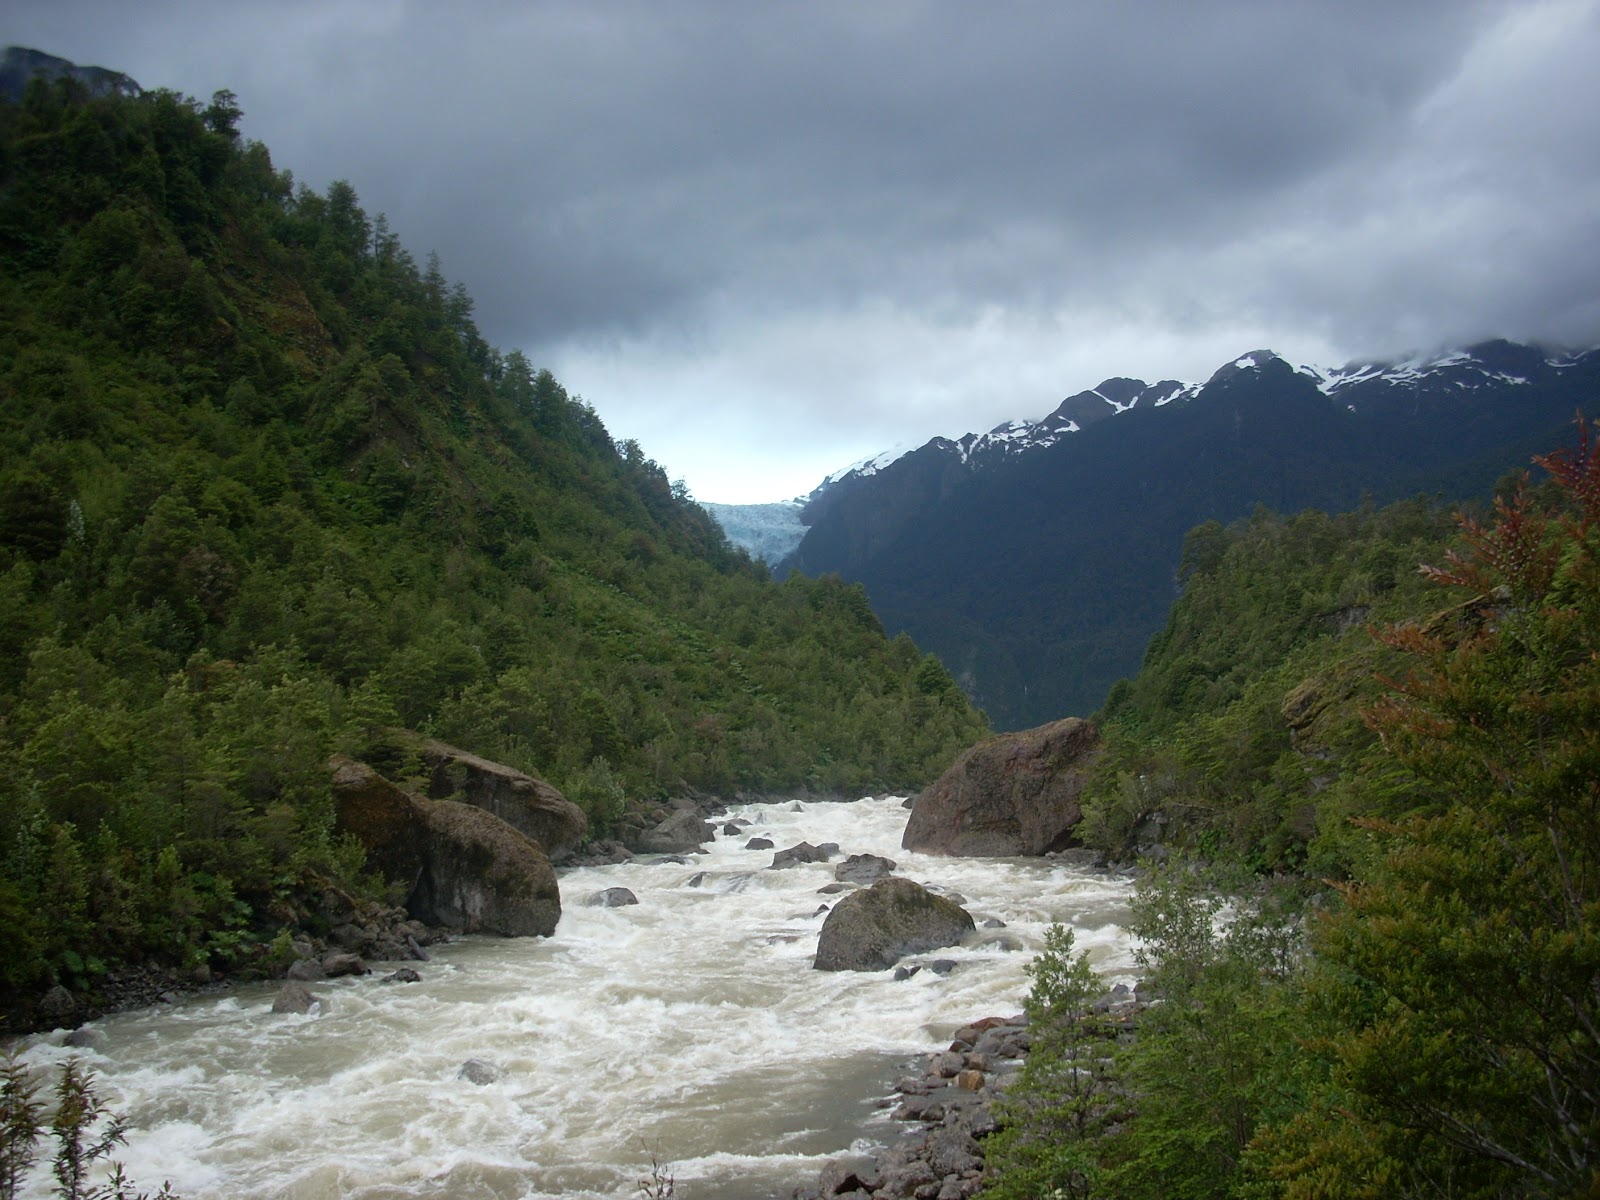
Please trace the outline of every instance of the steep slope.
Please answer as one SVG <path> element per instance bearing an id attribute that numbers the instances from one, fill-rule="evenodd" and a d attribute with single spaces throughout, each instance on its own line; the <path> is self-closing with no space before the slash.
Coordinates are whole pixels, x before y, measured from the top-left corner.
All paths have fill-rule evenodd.
<path id="1" fill-rule="evenodd" d="M 1160 626 L 1177 589 L 1176 572 L 1184 532 L 1204 520 L 1235 520 L 1259 504 L 1282 510 L 1351 507 L 1367 492 L 1382 501 L 1424 491 L 1456 499 L 1484 493 L 1504 471 L 1557 440 L 1577 409 L 1590 404 L 1600 378 L 1600 352 L 1571 357 L 1498 341 L 1431 360 L 1391 365 L 1356 364 L 1334 372 L 1294 366 L 1262 350 L 1225 364 L 1204 385 L 1115 379 L 1070 398 L 1048 418 L 954 441 L 938 439 L 866 472 L 849 472 L 814 495 L 803 514 L 811 527 L 787 565 L 808 573 L 834 572 L 863 584 L 887 628 L 906 631 L 943 660 L 999 728 L 1019 728 L 1098 708 L 1114 680 L 1132 673 L 1145 640 Z"/>
<path id="2" fill-rule="evenodd" d="M 883 631 L 860 590 L 836 579 L 771 582 L 634 443 L 615 444 L 598 416 L 518 352 L 499 353 L 477 333 L 470 298 L 431 262 L 420 268 L 380 217 L 368 218 L 348 183 L 297 191 L 261 145 L 241 140 L 231 93 L 204 105 L 169 92 L 91 94 L 70 72 L 31 82 L 20 105 L 0 100 L 0 893 L 0 978 L 21 989 L 60 979 L 88 988 L 113 961 L 149 955 L 219 966 L 251 961 L 324 881 L 360 887 L 360 855 L 334 836 L 328 757 L 340 750 L 404 779 L 422 772 L 402 726 L 549 779 L 588 812 L 591 832 L 604 835 L 633 804 L 690 789 L 912 787 L 932 776 L 984 726 L 935 661 Z"/>

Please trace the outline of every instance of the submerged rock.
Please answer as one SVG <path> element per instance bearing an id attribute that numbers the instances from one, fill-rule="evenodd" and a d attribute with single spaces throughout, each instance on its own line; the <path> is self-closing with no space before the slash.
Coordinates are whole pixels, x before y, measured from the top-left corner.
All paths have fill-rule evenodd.
<path id="1" fill-rule="evenodd" d="M 987 738 L 962 753 L 947 772 L 921 794 L 909 817 L 902 841 L 903 848 L 934 854 L 978 856 L 1038 855 L 1069 846 L 1081 813 L 1078 799 L 1102 748 L 1097 730 L 1090 722 L 1070 717 L 1039 728 Z"/>
<path id="2" fill-rule="evenodd" d="M 478 1086 L 486 1086 L 503 1078 L 505 1073 L 502 1068 L 482 1059 L 468 1059 L 460 1068 L 457 1077 Z"/>
<path id="3" fill-rule="evenodd" d="M 611 887 L 591 894 L 585 901 L 585 906 L 607 908 L 637 905 L 639 901 L 634 893 L 626 887 Z"/>
<path id="4" fill-rule="evenodd" d="M 297 981 L 289 981 L 284 984 L 275 998 L 271 1009 L 272 1013 L 304 1015 L 308 1013 L 313 1005 L 321 1005 L 326 1010 L 321 998 L 312 994 L 305 984 Z"/>
<path id="5" fill-rule="evenodd" d="M 891 876 L 841 898 L 822 925 L 813 967 L 820 970 L 882 970 L 893 966 L 904 956 L 956 944 L 975 929 L 972 917 L 958 905 L 909 880 Z"/>

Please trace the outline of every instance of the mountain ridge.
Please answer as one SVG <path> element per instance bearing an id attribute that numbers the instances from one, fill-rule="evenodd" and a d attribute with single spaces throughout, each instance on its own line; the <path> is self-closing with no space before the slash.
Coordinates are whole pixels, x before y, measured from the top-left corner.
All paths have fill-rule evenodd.
<path id="1" fill-rule="evenodd" d="M 985 433 L 933 439 L 902 453 L 887 452 L 830 476 L 800 507 L 805 536 L 779 568 L 861 582 L 888 630 L 905 631 L 939 656 L 1001 729 L 1096 711 L 1111 683 L 1131 673 L 1174 596 L 1183 535 L 1196 524 L 1245 516 L 1256 503 L 1287 512 L 1309 506 L 1347 510 L 1369 495 L 1383 501 L 1421 492 L 1454 502 L 1484 496 L 1500 476 L 1557 439 L 1600 386 L 1600 354 L 1496 340 L 1388 361 L 1357 360 L 1336 369 L 1294 364 L 1270 350 L 1254 350 L 1227 360 L 1203 383 L 1116 377 L 1073 394 L 1038 422 L 1006 422 Z"/>

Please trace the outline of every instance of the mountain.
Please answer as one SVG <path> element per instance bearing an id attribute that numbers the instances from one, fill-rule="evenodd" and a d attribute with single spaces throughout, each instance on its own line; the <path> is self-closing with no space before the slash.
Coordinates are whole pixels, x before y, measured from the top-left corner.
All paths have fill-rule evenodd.
<path id="1" fill-rule="evenodd" d="M 330 756 L 343 753 L 422 793 L 453 787 L 418 755 L 419 733 L 548 780 L 584 810 L 594 838 L 638 831 L 668 799 L 749 789 L 873 790 L 920 786 L 986 728 L 936 659 L 885 633 L 859 588 L 836 579 L 772 581 L 631 441 L 613 440 L 599 416 L 521 354 L 488 346 L 473 321 L 473 299 L 432 261 L 419 266 L 382 217 L 368 217 L 349 182 L 297 189 L 262 145 L 241 138 L 230 92 L 204 103 L 166 91 L 89 90 L 67 72 L 0 105 L 0 913 L 0 1024 L 11 997 L 60 983 L 89 994 L 117 962 L 248 970 L 303 926 L 323 888 L 371 894 L 360 849 L 336 834 Z"/>
<path id="2" fill-rule="evenodd" d="M 1313 506 L 1336 511 L 1426 492 L 1454 501 L 1486 495 L 1502 474 L 1558 440 L 1578 410 L 1592 408 L 1600 373 L 1600 351 L 1573 354 L 1495 340 L 1442 354 L 1393 363 L 1362 362 L 1335 369 L 1295 366 L 1270 351 L 1254 351 L 1225 363 L 1204 384 L 1116 378 L 1070 397 L 1040 422 L 1015 422 L 955 440 L 941 438 L 842 472 L 813 493 L 799 514 L 808 531 L 784 567 L 861 582 L 888 630 L 903 630 L 941 658 L 999 729 L 1016 729 L 1098 709 L 1115 680 L 1132 674 L 1178 591 L 1177 571 L 1187 530 L 1208 521 L 1232 521 L 1260 505 L 1286 512 Z"/>
<path id="3" fill-rule="evenodd" d="M 118 95 L 130 97 L 142 94 L 142 88 L 127 75 L 95 66 L 80 66 L 69 61 L 34 49 L 8 45 L 0 54 L 0 95 L 15 102 L 21 102 L 30 81 L 40 79 L 49 82 L 65 79 L 82 86 L 88 96 Z"/>

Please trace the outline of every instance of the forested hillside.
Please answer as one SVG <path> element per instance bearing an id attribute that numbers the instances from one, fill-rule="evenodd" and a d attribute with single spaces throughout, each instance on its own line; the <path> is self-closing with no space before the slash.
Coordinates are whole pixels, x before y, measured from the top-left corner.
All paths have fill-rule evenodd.
<path id="1" fill-rule="evenodd" d="M 1506 486 L 1493 505 L 1459 520 L 1417 501 L 1335 517 L 1313 511 L 1196 528 L 1184 546 L 1184 592 L 1136 677 L 1116 687 L 1102 717 L 1112 746 L 1085 806 L 1085 836 L 1112 854 L 1146 856 L 1132 922 L 1153 1006 L 1121 1018 L 1096 1005 L 1094 977 L 1061 930 L 1034 967 L 1035 1045 L 993 1152 L 994 1197 L 1165 1198 L 1591 1197 L 1600 1181 L 1600 674 L 1600 448 L 1581 423 L 1574 443 L 1538 459 L 1549 475 L 1538 487 Z"/>
<path id="2" fill-rule="evenodd" d="M 111 962 L 148 956 L 222 966 L 248 961 L 317 880 L 355 881 L 360 855 L 332 837 L 327 756 L 342 750 L 407 773 L 402 729 L 420 730 L 552 780 L 589 813 L 591 834 L 603 834 L 631 802 L 691 789 L 912 787 L 938 771 L 985 727 L 937 661 L 884 634 L 860 589 L 830 578 L 773 583 L 636 444 L 615 445 L 596 412 L 517 352 L 499 353 L 477 333 L 471 298 L 431 260 L 420 266 L 382 218 L 366 215 L 349 183 L 311 192 L 237 132 L 241 109 L 227 91 L 204 104 L 167 91 L 91 97 L 73 80 L 32 84 L 21 103 L 0 102 L 0 935 L 0 976 L 11 989 L 61 980 L 87 988 Z"/>

